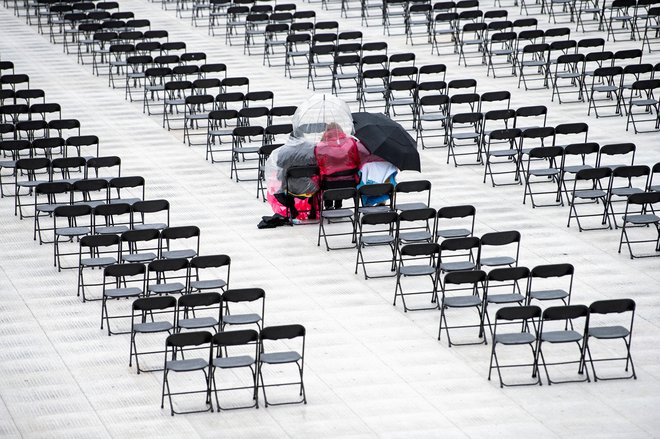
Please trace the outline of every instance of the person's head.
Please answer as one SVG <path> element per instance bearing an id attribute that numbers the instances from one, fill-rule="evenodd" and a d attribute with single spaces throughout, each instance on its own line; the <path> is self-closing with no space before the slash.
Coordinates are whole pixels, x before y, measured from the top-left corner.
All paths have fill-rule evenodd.
<path id="1" fill-rule="evenodd" d="M 326 124 L 326 128 L 321 140 L 324 141 L 331 140 L 336 140 L 344 134 L 344 132 L 341 126 L 335 122 L 331 122 Z"/>

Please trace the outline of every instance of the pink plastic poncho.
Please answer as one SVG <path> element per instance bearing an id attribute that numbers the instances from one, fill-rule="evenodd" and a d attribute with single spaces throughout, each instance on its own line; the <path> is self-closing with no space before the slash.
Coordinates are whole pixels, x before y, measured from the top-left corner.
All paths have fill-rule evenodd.
<path id="1" fill-rule="evenodd" d="M 358 170 L 360 166 L 360 159 L 357 146 L 357 142 L 338 128 L 330 128 L 324 134 L 321 141 L 315 146 L 315 154 L 322 179 L 329 181 L 338 180 L 352 180 L 357 181 L 354 176 L 333 176 L 334 174 L 346 172 L 352 170 Z"/>

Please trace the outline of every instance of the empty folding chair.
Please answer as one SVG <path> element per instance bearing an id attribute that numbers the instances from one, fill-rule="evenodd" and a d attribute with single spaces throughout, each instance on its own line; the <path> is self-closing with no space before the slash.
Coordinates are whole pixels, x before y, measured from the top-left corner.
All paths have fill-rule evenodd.
<path id="1" fill-rule="evenodd" d="M 135 230 L 153 229 L 160 230 L 169 227 L 169 202 L 166 200 L 147 200 L 145 201 L 137 201 L 131 205 L 132 211 L 131 228 Z"/>
<path id="2" fill-rule="evenodd" d="M 541 309 L 536 306 L 516 306 L 501 308 L 496 312 L 493 331 L 493 337 L 488 379 L 490 380 L 493 367 L 497 370 L 501 388 L 508 386 L 541 385 L 541 381 L 538 372 L 536 361 L 536 347 L 538 335 L 537 330 L 541 315 Z M 496 351 L 497 345 L 508 346 L 522 346 L 526 345 L 530 347 L 532 352 L 531 363 L 514 363 L 500 364 Z M 501 369 L 512 367 L 528 367 L 531 366 L 532 370 L 531 376 L 534 380 L 530 382 L 505 383 L 503 379 Z M 521 325 L 521 331 L 503 333 L 500 326 L 510 324 Z"/>
<path id="3" fill-rule="evenodd" d="M 655 257 L 660 256 L 660 217 L 656 213 L 660 200 L 660 192 L 643 192 L 633 194 L 628 197 L 625 211 L 623 217 L 623 221 L 618 252 L 620 253 L 624 240 L 629 251 L 631 259 L 645 257 Z M 654 253 L 647 253 L 641 254 L 633 252 L 633 245 L 648 243 L 651 242 L 655 244 Z M 651 238 L 649 234 L 656 235 Z"/>
<path id="4" fill-rule="evenodd" d="M 515 267 L 495 268 L 488 273 L 483 295 L 482 324 L 486 323 L 492 336 L 494 336 L 493 328 L 488 311 L 489 306 L 510 305 L 514 305 L 523 306 L 526 299 L 525 295 L 528 288 L 528 282 L 530 271 L 527 267 L 519 267 Z"/>
<path id="5" fill-rule="evenodd" d="M 208 114 L 206 160 L 211 159 L 211 163 L 226 161 L 230 161 L 226 158 L 224 159 L 216 158 L 215 154 L 222 153 L 229 156 L 231 152 L 232 136 L 234 130 L 238 125 L 238 111 L 233 109 L 224 109 L 220 110 L 212 111 Z M 240 100 L 241 102 L 243 99 L 242 93 Z"/>
<path id="6" fill-rule="evenodd" d="M 627 111 L 626 132 L 629 128 L 630 124 L 632 124 L 635 134 L 642 132 L 652 132 L 660 130 L 660 100 L 655 95 L 660 87 L 660 79 L 644 80 L 636 81 L 632 84 L 630 95 L 627 104 Z M 651 122 L 653 127 L 648 130 L 639 130 L 637 124 Z M 641 107 L 642 111 L 634 111 Z M 646 120 L 641 118 L 647 116 Z"/>
<path id="7" fill-rule="evenodd" d="M 71 187 L 70 183 L 63 181 L 57 181 L 53 182 L 46 182 L 38 184 L 34 190 L 34 224 L 33 239 L 36 240 L 39 236 L 39 244 L 54 242 L 52 238 L 47 238 L 42 235 L 48 231 L 49 235 L 54 231 L 50 226 L 42 223 L 41 218 L 45 220 L 52 217 L 54 211 L 57 207 L 69 204 Z"/>
<path id="8" fill-rule="evenodd" d="M 487 42 L 486 50 L 487 60 L 487 77 L 491 71 L 496 78 L 496 70 L 504 71 L 505 73 L 510 71 L 510 75 L 515 75 L 515 43 L 518 35 L 514 32 L 498 32 L 491 35 Z"/>
<path id="9" fill-rule="evenodd" d="M 122 299 L 137 298 L 142 296 L 145 290 L 146 274 L 146 266 L 143 264 L 124 263 L 110 265 L 103 268 L 102 304 L 101 309 L 101 329 L 104 329 L 104 322 L 107 327 L 108 335 L 129 333 L 126 331 L 112 331 L 110 324 L 110 320 L 131 318 L 131 314 L 124 314 L 118 313 L 111 316 L 108 311 L 108 301 L 113 299 L 117 300 Z"/>
<path id="10" fill-rule="evenodd" d="M 188 260 L 184 258 L 178 259 L 160 259 L 152 261 L 148 264 L 147 285 L 146 296 L 164 294 L 171 295 L 184 293 L 188 291 L 188 287 L 187 283 L 189 271 L 189 265 Z"/>
<path id="11" fill-rule="evenodd" d="M 211 365 L 211 373 L 209 385 L 210 389 L 214 394 L 218 411 L 223 410 L 258 407 L 257 360 L 259 356 L 259 333 L 251 328 L 244 330 L 218 332 L 213 337 L 213 345 Z M 218 392 L 238 391 L 236 390 L 248 390 L 252 400 L 252 404 L 238 406 L 234 405 L 221 407 Z M 218 381 L 222 384 L 226 380 L 230 382 L 229 377 L 225 378 L 229 371 L 236 373 L 237 369 L 250 369 L 251 379 L 249 384 L 228 387 L 224 386 L 218 387 Z"/>
<path id="12" fill-rule="evenodd" d="M 573 184 L 573 188 L 568 199 L 569 205 L 569 216 L 567 226 L 570 227 L 571 218 L 575 218 L 578 224 L 579 231 L 588 230 L 597 230 L 606 227 L 611 229 L 611 225 L 608 212 L 608 192 L 607 188 L 612 174 L 612 169 L 605 167 L 601 168 L 592 168 L 579 170 L 575 176 Z M 579 218 L 594 217 L 601 219 L 599 227 L 583 227 Z M 597 206 L 594 214 L 593 210 L 589 213 L 578 213 L 577 205 L 594 204 Z"/>
<path id="13" fill-rule="evenodd" d="M 177 302 L 177 316 L 176 320 L 177 328 L 177 332 L 184 330 L 191 330 L 210 329 L 215 333 L 219 332 L 223 311 L 221 294 L 216 292 L 210 292 L 206 293 L 188 294 L 180 296 Z"/>
<path id="14" fill-rule="evenodd" d="M 166 333 L 170 336 L 175 327 L 176 309 L 176 300 L 173 296 L 160 296 L 139 298 L 133 301 L 131 315 L 130 345 L 129 360 L 129 367 L 132 367 L 133 358 L 135 358 L 137 373 L 160 371 L 160 368 L 142 369 L 139 362 L 141 356 L 159 354 L 164 353 L 163 349 L 152 351 L 145 351 L 139 352 L 137 344 L 137 334 L 149 334 Z M 164 367 L 168 367 L 165 363 Z"/>
<path id="15" fill-rule="evenodd" d="M 427 180 L 412 180 L 414 181 L 399 182 L 394 188 L 394 210 L 400 211 L 429 208 L 430 204 L 431 190 L 431 182 Z"/>
<path id="16" fill-rule="evenodd" d="M 434 233 L 436 241 L 440 242 L 445 239 L 452 238 L 473 236 L 474 226 L 476 215 L 476 210 L 474 206 L 468 205 L 459 205 L 457 206 L 448 206 L 438 209 L 436 220 L 436 228 Z"/>
<path id="17" fill-rule="evenodd" d="M 650 167 L 643 165 L 635 165 L 633 166 L 620 166 L 613 169 L 607 192 L 607 202 L 610 214 L 612 215 L 615 228 L 619 227 L 617 218 L 622 212 L 614 208 L 625 201 L 632 195 L 645 192 L 650 174 Z"/>
<path id="18" fill-rule="evenodd" d="M 647 47 L 649 52 L 652 52 L 657 46 L 660 35 L 660 7 L 652 7 L 648 9 L 644 26 L 644 31 L 642 39 L 642 48 Z"/>
<path id="19" fill-rule="evenodd" d="M 24 214 L 22 200 L 26 196 L 32 196 L 34 189 L 38 185 L 49 180 L 51 161 L 46 158 L 23 158 L 16 160 L 13 167 L 14 181 L 14 214 L 19 216 L 20 220 L 26 217 L 30 217 L 34 214 Z"/>
<path id="20" fill-rule="evenodd" d="M 453 114 L 450 119 L 449 130 L 449 139 L 447 159 L 448 164 L 451 158 L 455 166 L 459 166 L 456 156 L 476 156 L 476 160 L 470 164 L 481 164 L 481 141 L 483 126 L 483 114 L 479 112 Z M 461 163 L 461 165 L 465 165 L 469 163 Z"/>
<path id="21" fill-rule="evenodd" d="M 520 161 L 521 154 L 520 149 L 520 140 L 523 132 L 520 129 L 512 128 L 510 129 L 499 129 L 488 132 L 484 132 L 484 136 L 487 140 L 483 148 L 483 152 L 485 156 L 485 164 L 483 182 L 486 183 L 486 178 L 490 175 L 491 182 L 493 187 L 500 185 L 517 185 L 521 184 L 520 173 L 521 168 Z M 506 174 L 514 174 L 514 178 L 512 182 L 505 183 L 499 182 L 495 182 L 495 175 L 503 175 Z M 509 170 L 501 170 L 506 165 Z M 493 170 L 494 165 L 498 170 Z"/>
<path id="22" fill-rule="evenodd" d="M 223 302 L 225 306 L 225 313 L 222 320 L 222 330 L 224 331 L 227 325 L 256 325 L 259 330 L 264 327 L 265 298 L 265 291 L 260 288 L 242 288 L 240 289 L 229 289 L 223 295 Z"/>
<path id="23" fill-rule="evenodd" d="M 591 74 L 591 83 L 588 93 L 588 115 L 590 115 L 592 107 L 597 118 L 600 117 L 621 116 L 622 92 L 620 85 L 622 81 L 623 69 L 617 65 L 613 67 L 600 67 L 595 69 Z M 598 108 L 609 108 L 614 106 L 614 112 L 609 114 L 604 115 L 598 113 Z M 603 98 L 597 98 L 597 96 L 604 96 Z"/>
<path id="24" fill-rule="evenodd" d="M 488 344 L 483 332 L 482 317 L 482 294 L 486 278 L 486 273 L 480 270 L 471 270 L 467 271 L 454 271 L 446 274 L 441 282 L 441 297 L 439 300 L 439 306 L 441 311 L 438 335 L 440 341 L 443 327 L 447 335 L 448 346 L 457 345 Z M 456 325 L 449 326 L 447 319 L 447 311 L 452 308 L 461 309 L 475 308 L 477 312 L 477 323 Z M 478 336 L 481 340 L 474 342 L 452 342 L 449 329 L 465 329 L 467 328 L 478 328 Z"/>
<path id="25" fill-rule="evenodd" d="M 77 268 L 78 264 L 71 264 L 67 265 L 62 263 L 62 257 L 73 256 L 77 256 L 79 252 L 77 242 L 76 245 L 76 251 L 67 251 L 61 247 L 66 243 L 72 243 L 91 233 L 92 225 L 92 207 L 84 205 L 65 205 L 56 207 L 53 211 L 54 251 L 54 266 L 58 267 L 58 272 L 62 269 Z"/>
<path id="26" fill-rule="evenodd" d="M 213 411 L 209 385 L 210 358 L 208 354 L 211 349 L 212 333 L 204 331 L 170 334 L 165 341 L 165 357 L 163 369 L 163 379 L 161 397 L 161 409 L 164 408 L 164 400 L 167 395 L 170 405 L 171 415 Z M 203 390 L 190 390 L 175 392 L 170 391 L 169 373 L 200 372 L 204 375 Z M 197 394 L 204 393 L 206 409 L 176 412 L 171 396 Z M 201 349 L 201 353 L 195 352 Z"/>
<path id="27" fill-rule="evenodd" d="M 417 103 L 416 141 L 421 141 L 422 149 L 429 148 L 435 148 L 447 145 L 449 108 L 449 96 L 442 94 L 421 96 Z M 426 143 L 433 138 L 441 138 L 442 140 L 439 145 L 430 146 Z"/>
<path id="28" fill-rule="evenodd" d="M 546 147 L 539 147 L 531 149 L 528 153 L 527 165 L 525 171 L 525 188 L 523 202 L 525 204 L 528 193 L 533 207 L 537 207 L 563 205 L 563 199 L 561 191 L 561 168 L 563 164 L 563 148 L 552 146 Z M 543 194 L 554 194 L 555 198 L 554 203 L 538 204 L 534 199 L 534 195 L 541 195 Z M 546 191 L 535 191 L 531 188 L 540 184 L 548 184 L 552 185 Z M 532 167 L 532 163 L 538 163 L 540 162 L 545 166 Z"/>
<path id="29" fill-rule="evenodd" d="M 131 223 L 131 206 L 127 203 L 115 203 L 111 204 L 101 204 L 94 207 L 94 219 L 93 230 L 95 234 L 114 234 L 118 235 L 129 230 Z"/>
<path id="30" fill-rule="evenodd" d="M 543 43 L 539 44 L 530 44 L 523 47 L 518 64 L 518 75 L 519 73 L 518 88 L 522 82 L 526 90 L 531 90 L 527 82 L 538 81 L 542 81 L 542 85 L 535 88 L 548 88 L 547 82 L 549 63 L 549 54 L 550 48 L 549 44 Z"/>
<path id="31" fill-rule="evenodd" d="M 327 189 L 323 191 L 321 198 L 323 202 L 319 204 L 319 229 L 318 233 L 317 246 L 320 246 L 321 238 L 323 238 L 327 250 L 338 249 L 355 248 L 356 244 L 357 216 L 357 189 L 348 187 L 350 188 Z M 351 236 L 351 245 L 339 247 L 331 247 L 327 238 L 338 236 Z M 326 210 L 324 206 L 328 203 L 333 203 L 346 200 L 352 200 L 351 206 L 331 209 Z M 334 223 L 335 224 L 339 223 L 343 225 L 331 226 L 334 228 L 340 228 L 342 229 L 331 234 L 325 229 Z M 347 230 L 346 226 L 350 227 Z"/>
<path id="32" fill-rule="evenodd" d="M 388 277 L 396 275 L 394 272 L 396 264 L 396 225 L 398 218 L 398 213 L 391 211 L 383 211 L 385 212 L 366 213 L 362 214 L 359 223 L 357 237 L 357 252 L 355 268 L 355 274 L 357 274 L 359 265 L 362 265 L 365 279 L 381 277 Z M 378 247 L 389 246 L 388 258 L 382 259 L 377 259 L 365 260 L 364 251 L 368 248 Z M 366 268 L 367 264 L 385 264 L 389 264 L 391 273 L 390 274 L 368 275 Z"/>
<path id="33" fill-rule="evenodd" d="M 397 118 L 397 120 L 411 122 L 413 125 L 416 118 L 415 97 L 417 86 L 416 80 L 396 80 L 391 81 L 387 84 L 386 99 L 385 114 L 392 118 Z"/>
<path id="34" fill-rule="evenodd" d="M 438 276 L 438 269 L 437 264 L 439 259 L 440 249 L 438 243 L 424 242 L 419 243 L 407 244 L 401 247 L 398 253 L 399 254 L 393 305 L 396 306 L 396 299 L 400 297 L 404 307 L 404 312 L 411 310 L 416 310 L 433 309 L 437 308 L 436 302 L 437 298 Z M 410 291 L 404 291 L 403 284 L 408 282 L 403 280 L 409 278 L 428 277 L 431 285 L 427 289 Z M 430 305 L 422 307 L 409 307 L 406 303 L 406 296 L 415 296 L 417 295 L 430 295 Z M 414 280 L 409 283 L 413 284 Z"/>
<path id="35" fill-rule="evenodd" d="M 582 80 L 583 76 L 583 67 L 585 55 L 578 53 L 572 54 L 564 54 L 559 56 L 554 64 L 554 71 L 551 75 L 552 83 L 552 102 L 556 94 L 560 104 L 564 102 L 583 102 L 583 95 L 584 85 Z M 562 94 L 567 94 L 572 92 L 577 93 L 577 97 L 571 101 L 562 100 Z"/>
<path id="36" fill-rule="evenodd" d="M 169 259 L 187 258 L 188 259 L 195 257 L 199 254 L 200 236 L 200 229 L 196 226 L 177 226 L 164 228 L 160 235 L 160 258 Z"/>
<path id="37" fill-rule="evenodd" d="M 615 0 L 608 6 L 609 12 L 608 16 L 605 20 L 608 42 L 611 37 L 615 42 L 617 34 L 629 35 L 629 40 L 634 40 L 636 32 L 634 18 L 634 11 L 636 7 L 636 0 Z"/>
<path id="38" fill-rule="evenodd" d="M 489 267 L 517 266 L 520 248 L 521 233 L 517 231 L 503 231 L 499 232 L 493 232 L 482 235 L 481 240 L 481 250 L 479 262 L 480 268 Z"/>
<path id="39" fill-rule="evenodd" d="M 631 346 L 633 325 L 635 314 L 636 304 L 634 300 L 627 298 L 622 299 L 616 299 L 595 301 L 589 306 L 590 318 L 586 348 L 587 357 L 592 369 L 594 381 L 605 380 L 637 378 L 630 350 Z M 623 340 L 626 352 L 624 357 L 609 357 L 593 358 L 592 353 L 593 345 L 601 345 L 603 340 Z M 625 369 L 626 375 L 620 376 L 598 376 L 595 369 L 595 362 L 603 362 L 622 361 L 625 360 Z M 631 372 L 627 374 L 630 367 Z M 596 344 L 595 340 L 600 340 Z M 612 318 L 616 319 L 613 323 Z"/>
<path id="40" fill-rule="evenodd" d="M 236 177 L 236 181 L 245 181 L 245 178 L 240 180 L 238 170 L 244 171 L 252 169 L 256 170 L 258 167 L 244 165 L 239 167 L 239 164 L 249 160 L 258 162 L 258 154 L 260 146 L 263 144 L 264 128 L 260 126 L 240 126 L 233 129 L 232 134 L 232 156 L 230 178 Z M 246 180 L 257 180 L 255 178 Z"/>
<path id="41" fill-rule="evenodd" d="M 634 165 L 636 146 L 634 143 L 618 143 L 616 144 L 611 144 L 603 145 L 600 149 L 597 163 L 597 167 L 609 167 L 612 169 L 622 166 L 630 166 Z"/>
<path id="42" fill-rule="evenodd" d="M 539 265 L 531 269 L 526 301 L 526 305 L 530 305 L 532 300 L 536 300 L 541 302 L 555 300 L 561 300 L 564 305 L 570 305 L 574 272 L 574 268 L 572 264 L 563 263 L 561 264 L 555 264 Z"/>
<path id="43" fill-rule="evenodd" d="M 288 325 L 265 327 L 260 334 L 261 353 L 258 360 L 258 382 L 262 389 L 264 396 L 264 400 L 265 406 L 272 405 L 293 404 L 302 403 L 306 404 L 306 396 L 303 381 L 306 330 L 304 326 L 297 324 Z M 269 369 L 279 365 L 294 364 L 297 366 L 297 380 L 290 382 L 272 382 L 266 383 L 264 380 L 264 368 L 267 364 Z M 266 395 L 266 387 L 292 386 L 293 385 L 298 386 L 301 399 L 299 400 L 283 402 L 269 402 Z M 272 346 L 285 340 L 300 340 L 300 346 L 299 351 L 285 351 L 275 350 Z"/>
<path id="44" fill-rule="evenodd" d="M 651 170 L 651 177 L 650 175 L 647 191 L 654 192 L 660 192 L 660 185 L 658 184 L 654 184 L 656 178 L 660 178 L 660 162 L 654 164 Z"/>
<path id="45" fill-rule="evenodd" d="M 223 291 L 227 289 L 229 282 L 231 259 L 228 255 L 219 254 L 217 255 L 206 255 L 193 257 L 190 261 L 190 268 L 188 284 L 190 294 L 212 290 L 219 290 Z"/>
<path id="46" fill-rule="evenodd" d="M 122 244 L 121 248 L 120 261 L 127 263 L 147 263 L 157 258 L 159 249 L 160 239 L 160 231 L 157 229 L 143 229 L 139 230 L 130 230 L 121 234 L 121 238 Z"/>
<path id="47" fill-rule="evenodd" d="M 541 320 L 537 348 L 537 365 L 542 364 L 549 385 L 558 383 L 590 381 L 589 373 L 585 366 L 585 353 L 589 323 L 589 308 L 584 305 L 568 305 L 562 306 L 550 307 L 544 310 Z M 550 349 L 548 345 L 569 344 L 574 343 L 578 346 L 579 357 L 575 360 L 551 362 L 546 362 L 546 355 Z M 552 380 L 549 373 L 548 366 L 566 365 L 567 364 L 578 364 L 578 375 L 587 374 L 584 378 L 561 380 Z"/>
<path id="48" fill-rule="evenodd" d="M 84 272 L 97 269 L 103 269 L 118 262 L 119 255 L 120 237 L 117 235 L 87 235 L 80 239 L 78 266 L 78 273 L 77 296 L 82 296 L 83 302 L 90 300 L 100 300 L 100 297 L 90 299 L 88 296 L 92 287 L 103 287 L 103 281 L 95 282 L 86 281 Z"/>

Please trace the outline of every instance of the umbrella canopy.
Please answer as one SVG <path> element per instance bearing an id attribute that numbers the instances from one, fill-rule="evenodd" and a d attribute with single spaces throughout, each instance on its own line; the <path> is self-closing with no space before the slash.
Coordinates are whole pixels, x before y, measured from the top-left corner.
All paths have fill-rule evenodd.
<path id="1" fill-rule="evenodd" d="M 416 142 L 400 124 L 392 120 L 384 114 L 359 112 L 352 114 L 354 123 L 355 135 L 366 147 L 370 152 L 388 161 L 401 170 L 410 170 L 421 171 L 421 164 Z"/>
<path id="2" fill-rule="evenodd" d="M 329 94 L 315 94 L 305 103 L 299 106 L 293 117 L 292 122 L 294 130 L 293 132 L 294 136 L 303 138 L 315 144 L 319 142 L 328 125 L 332 123 L 336 124 L 335 128 L 339 128 L 348 135 L 352 134 L 353 130 L 353 120 L 350 109 L 347 103 L 333 95 Z"/>

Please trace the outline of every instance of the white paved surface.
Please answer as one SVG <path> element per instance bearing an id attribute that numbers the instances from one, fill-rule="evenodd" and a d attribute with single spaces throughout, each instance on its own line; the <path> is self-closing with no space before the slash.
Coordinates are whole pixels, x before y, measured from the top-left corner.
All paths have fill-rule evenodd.
<path id="1" fill-rule="evenodd" d="M 254 199 L 254 184 L 230 182 L 228 165 L 205 163 L 203 148 L 183 146 L 180 135 L 163 131 L 159 119 L 142 115 L 140 105 L 126 103 L 120 90 L 109 90 L 105 79 L 92 76 L 90 66 L 82 66 L 3 8 L 0 13 L 0 55 L 15 63 L 17 72 L 30 74 L 32 87 L 46 89 L 47 101 L 62 103 L 64 117 L 80 118 L 84 133 L 99 135 L 102 153 L 122 156 L 125 175 L 143 175 L 147 181 L 147 197 L 171 200 L 173 224 L 196 224 L 202 228 L 202 253 L 226 253 L 232 256 L 232 287 L 261 286 L 267 290 L 266 324 L 302 323 L 308 328 L 305 379 L 309 404 L 171 417 L 158 406 L 161 374 L 138 374 L 127 366 L 128 336 L 107 337 L 98 327 L 99 302 L 81 303 L 75 296 L 76 273 L 56 271 L 52 266 L 51 247 L 31 241 L 32 223 L 14 218 L 10 199 L 0 200 L 0 371 L 0 436 L 7 437 L 477 437 L 657 437 L 660 384 L 657 311 L 660 259 L 634 260 L 616 252 L 619 234 L 614 231 L 578 232 L 576 227 L 566 228 L 567 208 L 533 209 L 522 205 L 522 187 L 492 188 L 481 183 L 481 167 L 457 168 L 444 165 L 445 150 L 424 150 L 422 178 L 433 180 L 433 206 L 472 203 L 478 208 L 476 235 L 495 230 L 517 229 L 522 232 L 521 264 L 531 267 L 543 263 L 571 262 L 577 267 L 573 303 L 589 303 L 602 298 L 633 297 L 639 305 L 632 348 L 639 380 L 504 389 L 487 380 L 489 349 L 484 346 L 452 347 L 436 340 L 439 311 L 408 313 L 391 306 L 394 279 L 364 281 L 353 273 L 354 251 L 327 252 L 315 246 L 316 227 L 300 227 L 258 231 L 255 225 L 270 209 Z M 122 1 L 122 10 L 133 10 L 138 18 L 151 18 L 153 28 L 168 28 L 172 39 L 187 41 L 189 49 L 206 51 L 210 62 L 227 62 L 230 76 L 249 75 L 252 89 L 273 89 L 278 105 L 299 103 L 310 94 L 302 82 L 283 79 L 282 70 L 262 68 L 260 57 L 245 58 L 239 48 L 225 48 L 221 36 L 214 39 L 156 5 L 135 0 Z M 624 131 L 624 120 L 587 118 L 585 104 L 550 105 L 548 91 L 522 93 L 511 79 L 488 80 L 482 68 L 457 68 L 455 57 L 441 59 L 449 66 L 449 78 L 476 77 L 480 92 L 508 88 L 514 95 L 512 106 L 542 102 L 549 106 L 549 124 L 581 120 L 590 123 L 590 139 L 603 143 L 630 140 L 638 144 L 637 162 L 650 165 L 660 160 L 659 134 L 633 135 Z M 417 47 L 420 65 L 435 62 L 428 47 Z M 390 37 L 391 52 L 407 50 L 401 37 Z M 379 28 L 367 28 L 365 41 L 381 39 Z M 315 4 L 320 19 L 337 18 L 337 11 L 323 11 Z M 342 29 L 358 29 L 359 19 L 342 20 Z M 615 48 L 633 47 L 632 43 L 616 43 Z M 413 173 L 402 178 L 420 178 Z M 660 61 L 656 54 L 648 62 Z"/>

